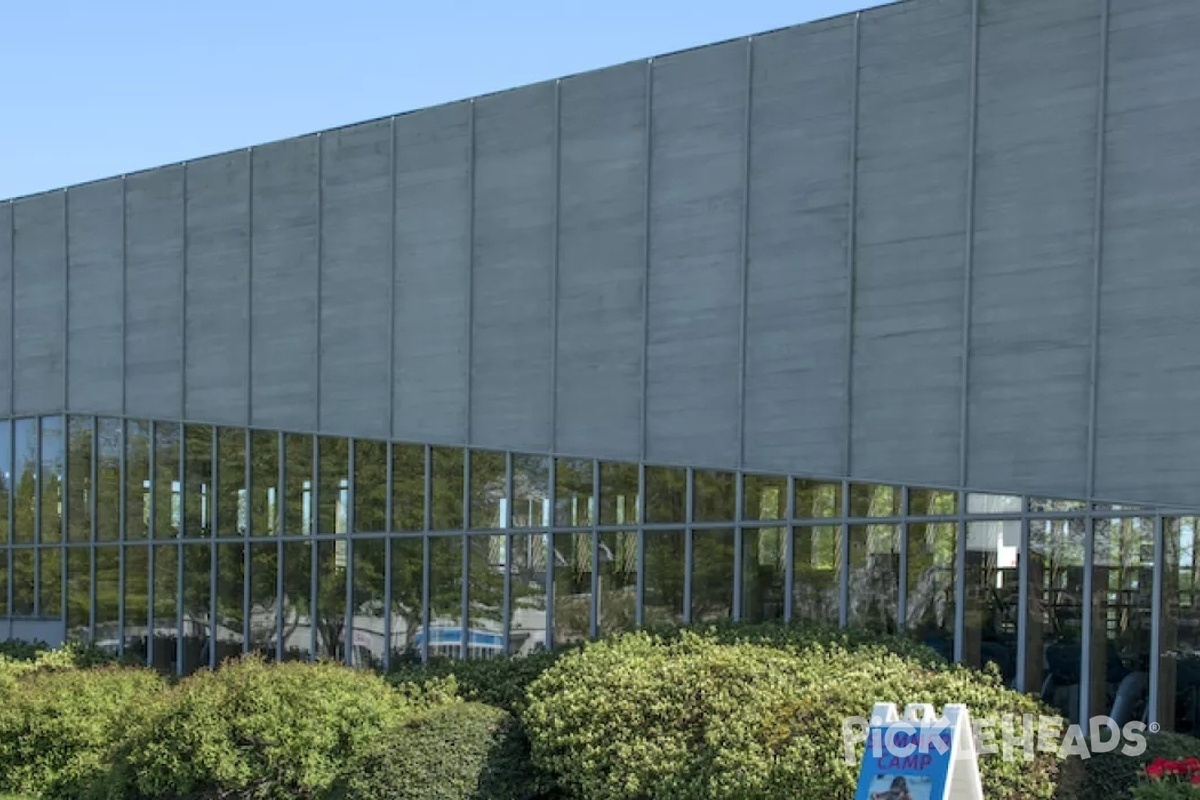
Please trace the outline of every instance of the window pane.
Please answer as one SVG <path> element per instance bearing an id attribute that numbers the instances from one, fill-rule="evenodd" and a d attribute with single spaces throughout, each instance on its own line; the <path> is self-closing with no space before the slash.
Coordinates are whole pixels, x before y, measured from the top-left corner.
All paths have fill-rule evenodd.
<path id="1" fill-rule="evenodd" d="M 119 539 L 120 527 L 120 464 L 122 444 L 121 420 L 100 417 L 97 421 L 97 483 L 96 518 L 97 540 L 104 542 L 114 542 Z"/>
<path id="2" fill-rule="evenodd" d="M 182 674 L 186 675 L 209 665 L 211 643 L 211 614 L 212 588 L 211 584 L 212 544 L 186 544 L 182 549 L 184 564 L 183 578 L 184 586 L 182 617 L 183 631 L 183 655 Z"/>
<path id="3" fill-rule="evenodd" d="M 34 615 L 35 568 L 34 553 L 32 549 L 23 548 L 12 551 L 12 591 L 13 595 L 12 612 L 13 616 L 30 616 Z"/>
<path id="4" fill-rule="evenodd" d="M 549 534 L 540 532 L 519 532 L 511 534 L 511 619 L 509 623 L 509 653 L 516 655 L 523 655 L 547 648 L 547 609 L 546 586 Z"/>
<path id="5" fill-rule="evenodd" d="M 312 654 L 311 635 L 312 631 L 310 619 L 311 599 L 312 543 L 307 541 L 283 543 L 284 592 L 283 607 L 284 626 L 282 635 L 284 660 L 309 660 Z"/>
<path id="6" fill-rule="evenodd" d="M 96 597 L 95 616 L 95 632 L 97 645 L 110 650 L 116 650 L 121 638 L 119 626 L 120 587 L 119 579 L 120 553 L 118 546 L 101 546 L 95 550 L 95 593 Z"/>
<path id="7" fill-rule="evenodd" d="M 899 516 L 901 512 L 902 493 L 900 487 L 871 484 L 853 484 L 850 488 L 850 512 L 852 517 L 886 517 Z"/>
<path id="8" fill-rule="evenodd" d="M 852 526 L 849 530 L 850 556 L 849 609 L 848 623 L 882 632 L 891 633 L 897 631 L 900 570 L 900 527 L 895 525 Z"/>
<path id="9" fill-rule="evenodd" d="M 1087 510 L 1087 503 L 1083 501 L 1073 500 L 1064 500 L 1044 498 L 1030 498 L 1029 503 L 1030 511 L 1037 513 L 1042 512 L 1072 512 Z"/>
<path id="10" fill-rule="evenodd" d="M 842 517 L 842 487 L 840 483 L 821 483 L 805 480 L 795 479 L 795 518 L 800 519 L 821 519 Z"/>
<path id="11" fill-rule="evenodd" d="M 748 622 L 757 622 L 779 620 L 784 617 L 784 608 L 786 569 L 786 528 L 764 528 L 760 529 L 744 529 L 743 534 L 742 618 Z"/>
<path id="12" fill-rule="evenodd" d="M 647 523 L 677 523 L 686 521 L 686 491 L 687 473 L 683 468 L 651 467 L 647 466 L 645 472 L 647 502 L 646 519 Z"/>
<path id="13" fill-rule="evenodd" d="M 508 507 L 506 495 L 505 457 L 502 452 L 470 451 L 470 478 L 471 486 L 470 527 L 474 529 L 495 529 L 508 527 Z"/>
<path id="14" fill-rule="evenodd" d="M 957 513 L 957 492 L 928 489 L 914 489 L 909 489 L 909 514 L 916 516 L 947 516 Z"/>
<path id="15" fill-rule="evenodd" d="M 67 510 L 68 540 L 74 542 L 86 542 L 91 540 L 92 456 L 92 419 L 88 417 L 70 417 L 68 421 L 69 439 L 68 447 L 67 494 Z"/>
<path id="16" fill-rule="evenodd" d="M 12 431 L 11 422 L 4 420 L 0 420 L 0 544 L 9 543 L 9 523 L 8 512 L 14 480 L 12 465 Z"/>
<path id="17" fill-rule="evenodd" d="M 127 546 L 124 550 L 124 587 L 121 599 L 124 612 L 124 627 L 122 633 L 124 644 L 124 650 L 127 656 L 145 663 L 148 652 L 148 639 L 151 634 L 148 624 L 150 617 L 149 599 L 150 561 L 152 551 L 147 544 Z"/>
<path id="18" fill-rule="evenodd" d="M 594 461 L 579 459 L 558 459 L 555 466 L 556 500 L 555 524 L 561 526 L 580 527 L 592 525 L 594 521 L 593 472 Z"/>
<path id="19" fill-rule="evenodd" d="M 64 423 L 62 417 L 43 417 L 41 421 L 41 475 L 40 479 L 41 535 L 40 541 L 44 543 L 62 542 L 64 471 L 65 456 L 64 449 Z M 55 608 L 61 608 L 61 596 Z"/>
<path id="20" fill-rule="evenodd" d="M 554 538 L 555 565 L 554 570 L 554 640 L 556 644 L 567 644 L 582 641 L 589 637 L 592 591 L 593 538 L 591 532 L 555 533 Z"/>
<path id="21" fill-rule="evenodd" d="M 173 544 L 154 546 L 153 609 L 153 647 L 152 666 L 165 673 L 174 674 L 177 660 L 178 626 L 178 601 L 177 597 L 178 581 L 178 546 Z M 127 606 L 127 618 L 130 613 Z"/>
<path id="22" fill-rule="evenodd" d="M 1057 707 L 1074 723 L 1078 723 L 1083 591 L 1085 543 L 1085 525 L 1083 520 L 1036 520 L 1030 522 L 1028 617 L 1026 621 L 1026 646 L 1025 685 L 1031 691 L 1040 693 L 1045 701 Z"/>
<path id="23" fill-rule="evenodd" d="M 251 449 L 250 512 L 251 534 L 257 536 L 261 535 L 272 536 L 278 534 L 280 497 L 279 488 L 279 436 L 274 432 L 252 431 L 250 445 Z"/>
<path id="24" fill-rule="evenodd" d="M 349 440 L 335 437 L 318 437 L 319 457 L 320 461 L 319 468 L 318 502 L 320 511 L 318 519 L 318 533 L 348 533 L 349 491 Z"/>
<path id="25" fill-rule="evenodd" d="M 130 420 L 125 422 L 126 494 L 125 538 L 131 541 L 147 539 L 149 534 L 150 514 L 150 458 L 151 448 L 150 431 L 148 423 Z"/>
<path id="26" fill-rule="evenodd" d="M 463 525 L 463 497 L 464 493 L 463 472 L 463 451 L 458 448 L 432 448 L 432 527 L 436 530 L 446 530 L 461 529 Z"/>
<path id="27" fill-rule="evenodd" d="M 430 589 L 431 605 L 428 651 L 430 657 L 443 656 L 458 658 L 460 653 L 462 605 L 462 566 L 463 538 L 459 536 L 431 537 Z"/>
<path id="28" fill-rule="evenodd" d="M 13 458 L 14 492 L 13 505 L 14 527 L 14 541 L 20 543 L 30 543 L 34 541 L 35 516 L 37 485 L 37 419 L 19 419 L 14 422 L 14 449 Z M 32 613 L 32 604 L 29 611 L 24 613 Z"/>
<path id="29" fill-rule="evenodd" d="M 63 576 L 61 550 L 55 546 L 51 548 L 39 548 L 40 563 L 38 592 L 40 605 L 39 616 L 44 617 L 56 617 L 62 614 L 62 604 Z"/>
<path id="30" fill-rule="evenodd" d="M 355 506 L 354 529 L 359 532 L 381 532 L 387 530 L 387 443 L 378 441 L 356 440 L 354 444 L 354 502 Z"/>
<path id="31" fill-rule="evenodd" d="M 286 497 L 284 534 L 310 534 L 312 530 L 313 510 L 312 506 L 313 478 L 313 441 L 311 437 L 298 434 L 289 434 L 284 437 L 285 449 L 285 475 Z"/>
<path id="32" fill-rule="evenodd" d="M 1016 675 L 1019 590 L 1018 564 L 1020 549 L 1021 526 L 1018 521 L 973 522 L 967 524 L 963 662 L 979 669 L 989 662 L 997 663 L 1006 682 L 1011 682 Z"/>
<path id="33" fill-rule="evenodd" d="M 601 525 L 611 525 L 638 524 L 638 469 L 636 464 L 600 462 L 599 467 L 600 473 Z"/>
<path id="34" fill-rule="evenodd" d="M 491 657 L 502 653 L 504 581 L 503 572 L 509 565 L 505 535 L 471 535 L 469 539 L 469 607 L 471 616 L 469 621 L 468 658 Z"/>
<path id="35" fill-rule="evenodd" d="M 213 627 L 216 652 L 216 661 L 218 665 L 229 659 L 238 657 L 242 652 L 245 635 L 244 628 L 244 600 L 245 546 L 240 543 L 222 543 L 217 546 L 217 582 L 216 586 L 217 618 Z"/>
<path id="36" fill-rule="evenodd" d="M 387 563 L 385 539 L 362 539 L 353 542 L 352 650 L 349 661 L 350 665 L 378 669 L 382 669 L 384 650 L 385 579 Z M 381 477 L 378 487 L 385 488 L 387 483 Z"/>
<path id="37" fill-rule="evenodd" d="M 425 529 L 424 510 L 425 478 L 425 448 L 420 445 L 392 444 L 393 470 L 393 523 L 392 530 L 416 533 Z"/>
<path id="38" fill-rule="evenodd" d="M 711 622 L 731 619 L 734 593 L 734 532 L 730 530 L 705 531 L 693 531 L 693 569 L 691 618 L 693 622 Z"/>
<path id="39" fill-rule="evenodd" d="M 1095 519 L 1092 596 L 1092 645 L 1091 649 L 1089 711 L 1091 716 L 1106 715 L 1115 719 L 1119 726 L 1142 718 L 1147 706 L 1150 670 L 1154 557 L 1154 520 L 1149 518 Z"/>
<path id="40" fill-rule="evenodd" d="M 178 537 L 180 533 L 181 516 L 180 499 L 180 426 L 168 423 L 154 423 L 155 454 L 154 499 L 154 529 L 151 535 L 158 540 Z"/>
<path id="41" fill-rule="evenodd" d="M 216 527 L 218 536 L 243 536 L 247 534 L 246 469 L 246 430 L 238 428 L 217 428 L 217 522 Z"/>
<path id="42" fill-rule="evenodd" d="M 744 482 L 743 517 L 747 520 L 776 520 L 785 518 L 787 510 L 787 479 L 783 477 L 758 475 L 745 475 Z"/>
<path id="43" fill-rule="evenodd" d="M 10 616 L 8 600 L 9 595 L 8 591 L 11 574 L 10 565 L 11 551 L 4 550 L 0 552 L 0 615 L 5 617 Z"/>
<path id="44" fill-rule="evenodd" d="M 618 631 L 634 628 L 636 621 L 638 535 L 633 531 L 605 532 L 600 535 L 600 566 L 599 595 L 597 599 L 598 634 L 602 636 Z"/>
<path id="45" fill-rule="evenodd" d="M 189 538 L 207 538 L 213 534 L 213 526 L 210 516 L 214 497 L 213 442 L 214 431 L 211 427 L 190 425 L 185 428 L 186 454 L 184 469 L 184 535 Z"/>
<path id="46" fill-rule="evenodd" d="M 1161 586 L 1162 622 L 1160 637 L 1158 708 L 1158 720 L 1165 730 L 1195 735 L 1200 734 L 1200 560 L 1200 521 L 1195 516 L 1164 520 L 1163 542 L 1165 559 Z"/>
<path id="47" fill-rule="evenodd" d="M 793 532 L 793 557 L 794 565 L 792 613 L 792 621 L 825 625 L 838 625 L 840 609 L 840 582 L 842 566 L 842 539 L 840 526 L 818 526 L 814 527 L 796 527 Z"/>
<path id="48" fill-rule="evenodd" d="M 84 642 L 90 640 L 91 588 L 91 575 L 90 550 L 85 547 L 72 547 L 67 550 L 67 579 L 66 639 L 70 642 Z"/>
<path id="49" fill-rule="evenodd" d="M 734 521 L 736 517 L 736 475 L 733 473 L 698 470 L 693 473 L 694 482 L 693 495 L 693 519 L 698 522 L 719 522 Z"/>
<path id="50" fill-rule="evenodd" d="M 545 527 L 550 525 L 549 486 L 549 459 L 541 456 L 513 455 L 513 491 L 512 526 L 518 528 Z"/>
<path id="51" fill-rule="evenodd" d="M 250 583 L 250 618 L 248 651 L 263 653 L 268 659 L 275 660 L 277 653 L 279 608 L 277 587 L 279 544 L 275 542 L 256 542 L 251 544 Z"/>
<path id="52" fill-rule="evenodd" d="M 645 535 L 645 590 L 643 620 L 648 627 L 683 623 L 685 548 L 685 535 L 683 531 L 646 531 Z"/>
<path id="53" fill-rule="evenodd" d="M 346 606 L 346 570 L 348 554 L 348 544 L 346 540 L 318 541 L 318 590 L 316 615 L 317 623 L 317 655 L 340 660 L 344 659 L 344 637 Z"/>
<path id="54" fill-rule="evenodd" d="M 423 622 L 423 580 L 424 540 L 418 536 L 391 539 L 391 645 L 393 663 L 404 660 L 414 660 L 420 657 L 420 640 Z"/>
<path id="55" fill-rule="evenodd" d="M 958 541 L 957 523 L 912 523 L 907 526 L 907 561 L 906 630 L 913 636 L 939 652 L 948 662 L 954 659 L 955 606 L 955 578 Z"/>
<path id="56" fill-rule="evenodd" d="M 1018 496 L 982 494 L 973 493 L 967 495 L 967 513 L 975 514 L 1018 513 L 1022 511 L 1022 498 Z"/>

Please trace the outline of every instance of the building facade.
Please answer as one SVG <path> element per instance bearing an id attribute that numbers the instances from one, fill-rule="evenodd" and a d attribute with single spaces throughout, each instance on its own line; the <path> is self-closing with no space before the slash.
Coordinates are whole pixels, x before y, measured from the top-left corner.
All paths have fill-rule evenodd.
<path id="1" fill-rule="evenodd" d="M 891 6 L 0 204 L 0 473 L 4 556 L 1 633 L 20 638 L 89 639 L 182 674 L 242 651 L 385 666 L 397 659 L 520 653 L 636 625 L 713 620 L 807 620 L 910 632 L 964 663 L 995 663 L 1010 684 L 1042 695 L 1076 719 L 1102 713 L 1149 718 L 1174 729 L 1200 729 L 1200 604 L 1196 547 L 1200 511 L 1199 320 L 1200 158 L 1193 134 L 1200 122 L 1200 8 L 1191 0 L 907 0 Z"/>

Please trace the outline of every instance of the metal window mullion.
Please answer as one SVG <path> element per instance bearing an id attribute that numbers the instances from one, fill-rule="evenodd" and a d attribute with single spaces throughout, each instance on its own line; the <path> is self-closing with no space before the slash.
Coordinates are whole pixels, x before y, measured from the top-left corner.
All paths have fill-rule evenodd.
<path id="1" fill-rule="evenodd" d="M 41 572 L 42 530 L 41 526 L 42 490 L 45 481 L 42 472 L 42 429 L 40 417 L 33 417 L 34 436 L 35 479 L 34 492 L 34 528 L 32 537 L 34 548 L 34 585 L 33 610 L 35 618 L 41 618 Z"/>
<path id="2" fill-rule="evenodd" d="M 794 517 L 795 507 L 795 478 L 789 475 L 786 479 L 786 488 L 787 496 L 785 500 L 787 521 L 783 543 L 785 549 L 783 614 L 785 623 L 790 623 L 794 614 L 794 558 L 795 546 L 794 541 L 795 529 L 790 520 Z"/>
<path id="3" fill-rule="evenodd" d="M 357 528 L 356 499 L 356 460 L 357 440 L 351 438 L 348 443 L 346 533 L 345 546 L 346 552 L 345 565 L 345 602 L 343 630 L 343 659 L 347 665 L 351 665 L 351 656 L 353 648 L 354 569 L 354 551 L 351 534 Z"/>
<path id="4" fill-rule="evenodd" d="M 249 653 L 251 638 L 251 619 L 253 599 L 252 592 L 252 551 L 251 544 L 254 532 L 252 523 L 253 513 L 252 450 L 252 433 L 248 427 L 243 433 L 243 480 L 244 504 L 246 517 L 244 526 L 239 532 L 245 540 L 243 554 L 243 608 L 242 653 Z M 240 503 L 239 508 L 235 513 L 235 518 L 240 509 Z M 235 526 L 240 521 L 235 519 Z"/>
<path id="5" fill-rule="evenodd" d="M 1084 560 L 1081 647 L 1079 697 L 1079 721 L 1089 719 L 1090 709 L 1090 696 L 1092 644 L 1092 628 L 1095 611 L 1093 607 L 1095 586 L 1094 569 L 1095 547 L 1095 515 L 1090 512 L 1085 521 L 1085 543 Z"/>
<path id="6" fill-rule="evenodd" d="M 421 663 L 428 663 L 431 611 L 431 541 L 429 533 L 432 527 L 432 473 L 433 469 L 432 446 L 426 445 L 424 451 L 423 501 L 422 600 L 420 612 L 422 633 L 421 652 Z"/>
<path id="7" fill-rule="evenodd" d="M 309 639 L 309 659 L 314 662 L 318 656 L 318 629 L 317 621 L 320 610 L 318 606 L 319 598 L 319 559 L 320 555 L 319 542 L 316 536 L 320 529 L 320 483 L 319 436 L 311 435 L 312 465 L 309 473 L 310 483 L 310 505 L 309 528 L 306 532 L 309 537 L 310 558 Z"/>
<path id="8" fill-rule="evenodd" d="M 840 541 L 841 545 L 839 587 L 839 627 L 847 627 L 849 623 L 849 575 L 851 563 L 850 554 L 850 525 L 844 521 L 839 527 Z M 842 516 L 844 520 L 850 518 L 850 483 L 843 479 L 841 487 L 841 494 Z"/>
<path id="9" fill-rule="evenodd" d="M 967 493 L 959 490 L 957 500 L 958 517 L 956 521 L 955 576 L 955 595 L 953 660 L 957 663 L 964 659 L 966 590 L 966 552 L 968 540 L 967 523 L 965 515 Z"/>
<path id="10" fill-rule="evenodd" d="M 207 501 L 209 521 L 208 537 L 210 541 L 210 574 L 209 597 L 210 612 L 209 635 L 209 668 L 215 670 L 216 664 L 217 627 L 219 610 L 218 605 L 218 594 L 221 589 L 220 583 L 217 540 L 219 503 L 217 499 L 220 488 L 220 471 L 218 455 L 218 429 L 213 425 L 210 429 L 210 447 L 209 496 Z"/>
<path id="11" fill-rule="evenodd" d="M 143 505 L 148 506 L 148 523 L 145 530 L 148 561 L 147 612 L 147 664 L 153 666 L 155 632 L 157 619 L 155 603 L 156 559 L 156 495 L 155 486 L 157 485 L 156 426 L 152 421 L 147 425 L 148 457 L 148 475 L 149 489 Z M 122 463 L 125 467 L 123 477 L 127 479 L 127 465 L 125 456 L 128 443 L 128 420 L 123 429 L 126 435 L 122 455 Z M 124 524 L 129 524 L 124 505 L 121 510 Z M 127 497 L 126 481 L 123 481 L 123 488 Z M 123 528 L 123 535 L 127 535 L 127 529 Z"/>
<path id="12" fill-rule="evenodd" d="M 275 641 L 276 661 L 282 661 L 285 653 L 283 637 L 286 622 L 284 613 L 285 571 L 285 549 L 281 538 L 285 532 L 286 509 L 288 499 L 286 489 L 286 440 L 284 432 L 280 431 L 276 435 L 276 497 L 274 513 L 274 534 L 277 538 L 276 569 L 276 620 Z"/>
<path id="13" fill-rule="evenodd" d="M 8 540 L 4 544 L 9 548 L 6 554 L 8 561 L 8 572 L 9 578 L 6 589 L 6 599 L 9 616 L 14 618 L 14 589 L 15 575 L 14 552 L 12 547 L 17 541 L 14 510 L 16 493 L 13 489 L 15 473 L 15 452 L 16 424 L 15 420 L 10 420 L 5 423 L 8 427 L 9 437 L 7 451 L 8 463 L 10 467 L 10 484 L 5 506 L 3 511 L 7 519 Z"/>
<path id="14" fill-rule="evenodd" d="M 556 588 L 554 580 L 557 561 L 553 528 L 556 521 L 557 509 L 557 465 L 555 457 L 548 457 L 548 485 L 549 518 L 545 521 L 548 523 L 541 535 L 545 540 L 546 573 L 544 577 L 545 585 L 545 601 L 546 613 L 544 622 L 546 627 L 545 640 L 548 646 L 554 645 L 555 604 Z"/>
<path id="15" fill-rule="evenodd" d="M 184 667 L 184 637 L 183 632 L 185 600 L 185 572 L 183 538 L 185 534 L 186 512 L 186 428 L 182 423 L 177 426 L 178 437 L 177 480 L 179 488 L 179 504 L 180 518 L 175 541 L 176 557 L 176 673 L 181 675 Z"/>
<path id="16" fill-rule="evenodd" d="M 465 660 L 469 654 L 469 646 L 470 604 L 471 600 L 469 588 L 470 578 L 470 538 L 468 532 L 470 525 L 471 501 L 471 450 L 463 449 L 463 478 L 461 552 L 460 574 L 461 592 L 460 644 L 459 653 L 460 659 Z"/>
<path id="17" fill-rule="evenodd" d="M 505 529 L 505 552 L 502 597 L 501 637 L 504 654 L 509 652 L 511 616 L 512 569 L 513 553 L 513 539 L 511 532 L 513 513 L 513 460 L 512 453 L 506 451 L 504 455 L 505 467 L 504 491 L 505 497 L 505 518 L 502 522 Z"/>
<path id="18" fill-rule="evenodd" d="M 907 628 L 908 574 L 909 550 L 909 524 L 905 523 L 897 526 L 900 533 L 896 617 L 897 631 L 904 632 Z M 909 490 L 907 486 L 901 486 L 901 507 L 907 515 L 909 508 Z"/>
<path id="19" fill-rule="evenodd" d="M 98 553 L 97 546 L 98 532 L 97 517 L 99 429 L 99 419 L 91 416 L 90 447 L 88 508 L 89 528 L 88 532 L 90 557 L 89 616 L 89 641 L 95 643 L 97 636 L 97 616 L 98 596 L 97 587 Z M 122 645 L 118 641 L 118 653 L 122 652 Z"/>
<path id="20" fill-rule="evenodd" d="M 644 624 L 645 586 L 646 571 L 645 560 L 645 529 L 643 525 L 645 520 L 644 501 L 646 480 L 644 463 L 638 463 L 638 494 L 635 511 L 635 515 L 637 535 L 637 563 L 638 567 L 636 583 L 635 612 L 635 625 L 641 628 Z"/>
<path id="21" fill-rule="evenodd" d="M 735 516 L 738 521 L 734 529 L 733 588 L 732 617 L 733 621 L 740 621 L 743 614 L 742 603 L 743 583 L 744 533 L 745 529 L 742 524 L 744 493 L 744 474 L 739 472 L 735 474 Z"/>
<path id="22" fill-rule="evenodd" d="M 126 530 L 127 472 L 126 460 L 127 440 L 126 422 L 122 419 L 119 429 L 121 433 L 119 438 L 120 448 L 118 455 L 118 474 L 119 478 L 118 495 L 119 506 L 117 539 L 118 557 L 118 596 L 117 600 L 118 610 L 118 656 L 123 657 L 125 652 L 126 630 L 126 556 L 128 548 Z"/>
<path id="23" fill-rule="evenodd" d="M 590 462 L 592 466 L 592 491 L 589 512 L 589 521 L 591 525 L 592 566 L 591 573 L 591 602 L 589 608 L 589 637 L 595 639 L 598 635 L 602 585 L 600 573 L 600 534 L 597 527 L 600 510 L 600 467 L 598 461 L 594 460 Z"/>
<path id="24" fill-rule="evenodd" d="M 65 413 L 61 416 L 62 446 L 62 476 L 59 486 L 59 539 L 60 561 L 59 567 L 60 595 L 60 611 L 65 627 L 69 620 L 69 593 L 70 571 L 68 561 L 68 536 L 70 481 L 69 469 L 70 461 L 70 419 Z M 91 614 L 91 609 L 89 609 L 89 619 Z M 89 589 L 89 602 L 91 597 Z"/>
<path id="25" fill-rule="evenodd" d="M 685 490 L 685 529 L 684 576 L 683 619 L 685 624 L 690 624 L 692 620 L 692 605 L 694 562 L 694 532 L 692 526 L 694 519 L 694 508 L 695 494 L 694 489 L 695 477 L 694 470 L 690 467 L 685 470 L 686 481 Z"/>
<path id="26" fill-rule="evenodd" d="M 1160 513 L 1154 517 L 1154 557 L 1152 569 L 1151 628 L 1148 709 L 1148 724 L 1153 725 L 1161 725 L 1159 714 L 1160 688 L 1162 660 L 1162 628 L 1164 624 L 1163 592 L 1165 587 L 1165 533 L 1164 518 Z M 1174 619 L 1172 624 L 1177 624 L 1179 619 Z"/>
<path id="27" fill-rule="evenodd" d="M 394 444 L 389 441 L 386 445 L 386 456 L 385 479 L 386 483 L 385 500 L 385 536 L 384 592 L 383 605 L 384 609 L 383 630 L 384 643 L 382 660 L 384 672 L 388 672 L 391 666 L 392 634 L 392 601 L 393 593 L 392 582 L 393 578 L 392 561 L 394 522 Z M 392 125 L 393 164 L 395 141 L 394 132 L 395 122 L 393 117 Z"/>
<path id="28" fill-rule="evenodd" d="M 1030 580 L 1029 570 L 1030 554 L 1030 519 L 1022 519 L 1019 548 L 1018 581 L 1019 586 L 1018 597 L 1017 657 L 1016 688 L 1020 691 L 1031 691 L 1027 686 L 1027 661 L 1029 650 L 1029 627 L 1028 623 Z"/>

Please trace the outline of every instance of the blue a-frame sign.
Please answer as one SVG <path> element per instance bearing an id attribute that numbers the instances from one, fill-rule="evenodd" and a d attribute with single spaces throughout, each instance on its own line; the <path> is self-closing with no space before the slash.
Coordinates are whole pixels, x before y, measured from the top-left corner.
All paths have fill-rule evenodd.
<path id="1" fill-rule="evenodd" d="M 971 725 L 965 705 L 947 705 L 941 717 L 937 717 L 931 704 L 913 704 L 906 707 L 903 719 L 898 715 L 895 704 L 876 704 L 872 714 L 855 800 L 983 800 L 982 786 Z"/>

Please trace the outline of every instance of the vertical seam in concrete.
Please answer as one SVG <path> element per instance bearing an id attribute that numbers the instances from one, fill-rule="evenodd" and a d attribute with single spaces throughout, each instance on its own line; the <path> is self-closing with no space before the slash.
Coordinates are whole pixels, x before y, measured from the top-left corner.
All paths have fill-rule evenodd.
<path id="1" fill-rule="evenodd" d="M 188 232 L 188 213 L 189 209 L 188 188 L 189 163 L 185 161 L 181 163 L 182 175 L 182 241 L 180 315 L 179 327 L 180 345 L 180 376 L 179 421 L 185 420 L 187 416 L 187 300 L 189 239 Z M 183 433 L 181 429 L 181 450 Z"/>
<path id="2" fill-rule="evenodd" d="M 63 337 L 62 382 L 62 406 L 64 413 L 69 407 L 69 394 L 70 390 L 69 381 L 70 327 L 70 277 L 71 265 L 69 239 L 69 189 L 63 189 L 63 236 L 64 258 L 63 272 L 64 278 L 62 330 Z M 64 428 L 69 424 L 64 420 Z"/>
<path id="3" fill-rule="evenodd" d="M 15 343 L 16 335 L 15 312 L 16 270 L 16 226 L 15 222 L 16 208 L 15 202 L 11 200 L 8 202 L 10 227 L 9 258 L 9 299 L 10 303 L 8 311 L 9 333 L 9 372 L 8 389 L 9 411 L 10 416 L 15 416 Z"/>
<path id="4" fill-rule="evenodd" d="M 743 170 L 740 269 L 739 350 L 738 403 L 739 414 L 737 435 L 738 445 L 737 467 L 744 468 L 746 453 L 745 433 L 746 429 L 747 339 L 750 204 L 752 112 L 753 108 L 754 39 L 751 35 L 746 41 L 746 81 L 744 135 L 743 143 L 744 151 Z"/>
<path id="5" fill-rule="evenodd" d="M 246 149 L 247 171 L 247 239 L 246 336 L 245 415 L 247 429 L 252 425 L 253 415 L 253 293 L 254 257 L 254 147 Z M 249 485 L 251 471 L 246 471 L 246 484 Z M 247 446 L 246 453 L 251 452 Z"/>
<path id="6" fill-rule="evenodd" d="M 475 301 L 474 294 L 476 201 L 475 194 L 476 148 L 476 101 L 471 99 L 468 106 L 468 164 L 467 185 L 468 213 L 467 314 L 467 340 L 465 374 L 466 402 L 464 428 L 464 445 L 469 445 L 472 439 L 473 393 L 473 366 Z"/>
<path id="7" fill-rule="evenodd" d="M 558 322 L 560 247 L 561 183 L 562 141 L 562 81 L 556 79 L 554 87 L 554 155 L 553 171 L 554 189 L 552 239 L 551 248 L 552 268 L 550 286 L 551 339 L 550 370 L 549 382 L 550 386 L 549 443 L 550 452 L 557 452 L 557 426 L 558 410 L 557 387 L 557 373 L 559 338 Z"/>
<path id="8" fill-rule="evenodd" d="M 653 156 L 653 110 L 654 58 L 646 61 L 645 92 L 645 173 L 643 206 L 644 220 L 644 271 L 642 291 L 642 330 L 639 461 L 643 462 L 647 459 L 648 417 L 649 408 L 648 397 L 649 311 L 650 304 L 651 253 L 651 203 Z"/>
<path id="9" fill-rule="evenodd" d="M 315 373 L 316 381 L 314 430 L 321 430 L 322 392 L 323 388 L 322 371 L 322 311 L 323 227 L 323 160 L 324 138 L 322 133 L 317 133 L 316 138 L 316 259 L 315 329 L 316 333 L 315 350 Z"/>
<path id="10" fill-rule="evenodd" d="M 848 207 L 846 259 L 847 283 L 845 364 L 845 436 L 843 458 L 844 473 L 848 476 L 852 474 L 853 432 L 854 337 L 856 280 L 858 160 L 858 136 L 860 109 L 861 12 L 854 16 L 852 31 L 852 70 L 848 156 Z"/>
<path id="11" fill-rule="evenodd" d="M 122 416 L 127 414 L 127 381 L 128 301 L 127 279 L 128 261 L 128 197 L 127 176 L 121 175 L 122 237 L 121 270 L 121 305 L 122 309 L 121 324 L 121 393 L 120 408 Z M 126 437 L 122 435 L 122 454 L 125 448 Z"/>
<path id="12" fill-rule="evenodd" d="M 1096 120 L 1095 189 L 1093 232 L 1092 310 L 1090 346 L 1088 433 L 1085 496 L 1090 502 L 1095 494 L 1098 407 L 1100 310 L 1103 255 L 1103 229 L 1105 213 L 1106 128 L 1108 95 L 1108 60 L 1111 0 L 1100 0 L 1100 55 Z"/>
<path id="13" fill-rule="evenodd" d="M 974 260 L 974 234 L 978 105 L 980 21 L 980 0 L 972 0 L 971 8 L 970 69 L 968 91 L 968 134 L 966 164 L 964 274 L 962 317 L 959 453 L 959 485 L 965 487 L 968 481 L 969 453 L 969 378 Z"/>
<path id="14" fill-rule="evenodd" d="M 390 204 L 389 229 L 389 285 L 388 289 L 389 301 L 389 360 L 388 369 L 389 373 L 388 394 L 389 399 L 388 418 L 388 438 L 395 438 L 395 410 L 396 400 L 395 387 L 397 375 L 396 362 L 396 293 L 397 269 L 396 261 L 397 249 L 396 243 L 397 233 L 397 184 L 396 177 L 397 157 L 396 134 L 396 116 L 390 118 L 389 162 Z M 391 519 L 390 514 L 385 529 L 391 531 Z M 390 650 L 390 641 L 385 648 L 385 661 Z M 391 460 L 389 445 L 389 466 Z"/>

